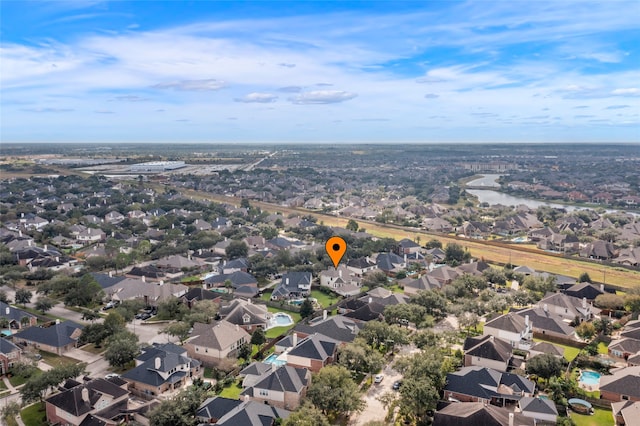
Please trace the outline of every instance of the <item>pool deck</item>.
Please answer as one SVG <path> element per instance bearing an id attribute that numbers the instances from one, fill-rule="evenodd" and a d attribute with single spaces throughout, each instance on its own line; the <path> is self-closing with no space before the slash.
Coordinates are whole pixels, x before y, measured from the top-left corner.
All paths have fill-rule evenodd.
<path id="1" fill-rule="evenodd" d="M 591 392 L 595 391 L 599 391 L 599 387 L 600 385 L 599 383 L 600 379 L 598 379 L 598 383 L 596 384 L 591 384 L 585 383 L 580 380 L 581 377 L 584 372 L 594 372 L 589 370 L 583 370 L 585 371 L 581 371 L 578 381 L 579 387 L 586 390 Z"/>

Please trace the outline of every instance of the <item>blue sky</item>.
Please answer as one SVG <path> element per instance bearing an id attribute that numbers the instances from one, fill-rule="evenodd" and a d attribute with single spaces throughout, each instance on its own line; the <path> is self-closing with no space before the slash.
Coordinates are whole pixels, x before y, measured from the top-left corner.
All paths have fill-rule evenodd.
<path id="1" fill-rule="evenodd" d="M 600 2 L 542 1 L 291 2 L 199 1 L 68 1 L 0 1 L 0 89 L 0 139 L 5 142 L 375 142 L 640 142 L 640 1 L 605 1 Z"/>

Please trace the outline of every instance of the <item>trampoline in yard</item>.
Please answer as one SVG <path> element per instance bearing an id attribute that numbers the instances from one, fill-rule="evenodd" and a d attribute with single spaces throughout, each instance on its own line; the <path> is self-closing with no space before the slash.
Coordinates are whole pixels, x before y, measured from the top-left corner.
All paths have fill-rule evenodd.
<path id="1" fill-rule="evenodd" d="M 568 400 L 569 407 L 575 411 L 582 414 L 593 414 L 593 410 L 592 405 L 588 402 L 582 399 L 576 398 L 572 398 Z"/>

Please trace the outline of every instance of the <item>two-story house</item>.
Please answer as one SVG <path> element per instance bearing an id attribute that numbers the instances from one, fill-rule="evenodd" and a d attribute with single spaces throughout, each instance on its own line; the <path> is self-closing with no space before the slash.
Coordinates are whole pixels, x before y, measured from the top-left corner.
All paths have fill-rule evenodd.
<path id="1" fill-rule="evenodd" d="M 242 328 L 238 325 L 232 324 L 225 320 L 221 320 L 211 324 L 195 323 L 188 339 L 184 345 L 189 356 L 200 361 L 207 366 L 217 366 L 224 359 L 235 356 L 242 345 L 250 342 L 251 336 Z"/>

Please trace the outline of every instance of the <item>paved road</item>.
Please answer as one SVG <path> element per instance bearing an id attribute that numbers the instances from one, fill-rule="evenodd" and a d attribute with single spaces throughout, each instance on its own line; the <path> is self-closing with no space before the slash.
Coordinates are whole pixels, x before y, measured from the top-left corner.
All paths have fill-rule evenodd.
<path id="1" fill-rule="evenodd" d="M 387 392 L 396 392 L 391 388 L 394 382 L 402 378 L 401 374 L 388 366 L 383 370 L 384 380 L 378 384 L 373 384 L 369 390 L 363 398 L 366 404 L 364 410 L 352 419 L 349 424 L 355 426 L 365 425 L 367 423 L 373 421 L 383 421 L 387 413 L 387 411 L 378 399 L 379 397 Z"/>

